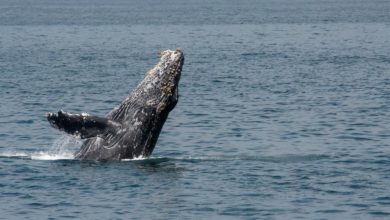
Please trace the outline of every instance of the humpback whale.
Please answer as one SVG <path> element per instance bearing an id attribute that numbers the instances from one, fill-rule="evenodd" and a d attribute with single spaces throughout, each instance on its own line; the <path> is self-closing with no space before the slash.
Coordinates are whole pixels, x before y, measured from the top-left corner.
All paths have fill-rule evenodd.
<path id="1" fill-rule="evenodd" d="M 55 128 L 85 140 L 79 150 L 74 153 L 75 159 L 86 160 L 113 160 L 130 159 L 150 156 L 155 146 L 160 133 L 169 113 L 175 106 L 179 100 L 178 86 L 184 61 L 184 53 L 179 49 L 175 50 L 167 50 L 160 53 L 160 60 L 152 69 L 148 71 L 145 77 L 132 92 L 129 96 L 116 107 L 105 117 L 94 116 L 86 113 L 74 114 L 66 112 L 61 110 L 56 113 L 47 112 L 46 116 L 51 126 Z"/>

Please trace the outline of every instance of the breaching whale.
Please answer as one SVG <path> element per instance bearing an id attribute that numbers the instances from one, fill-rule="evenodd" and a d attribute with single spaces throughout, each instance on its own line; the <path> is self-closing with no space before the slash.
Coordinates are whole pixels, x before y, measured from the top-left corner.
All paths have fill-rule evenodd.
<path id="1" fill-rule="evenodd" d="M 178 86 L 184 61 L 184 53 L 179 49 L 174 51 L 167 50 L 160 53 L 160 61 L 147 73 L 145 77 L 132 92 L 129 96 L 116 107 L 105 117 L 97 117 L 86 113 L 76 114 L 72 114 L 61 110 L 57 113 L 47 113 L 47 119 L 53 127 L 72 135 L 77 136 L 85 140 L 80 149 L 74 155 L 76 159 L 87 160 L 116 160 L 137 158 L 150 156 L 155 146 L 160 133 L 169 113 L 175 106 L 179 100 Z"/>

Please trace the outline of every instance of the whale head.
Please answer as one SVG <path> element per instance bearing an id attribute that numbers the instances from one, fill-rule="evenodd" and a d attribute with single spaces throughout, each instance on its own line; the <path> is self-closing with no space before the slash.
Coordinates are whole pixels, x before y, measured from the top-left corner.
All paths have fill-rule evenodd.
<path id="1" fill-rule="evenodd" d="M 184 53 L 179 49 L 173 50 L 167 50 L 160 53 L 160 60 L 158 64 L 152 69 L 148 72 L 141 86 L 146 94 L 146 105 L 156 108 L 157 113 L 165 111 L 170 111 L 174 108 L 178 101 L 179 97 L 178 86 L 184 61 Z"/>

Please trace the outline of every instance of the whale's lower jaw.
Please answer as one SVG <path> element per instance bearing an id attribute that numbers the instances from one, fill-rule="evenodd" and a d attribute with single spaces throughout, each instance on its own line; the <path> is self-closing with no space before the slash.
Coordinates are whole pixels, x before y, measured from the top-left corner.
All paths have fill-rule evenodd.
<path id="1" fill-rule="evenodd" d="M 149 157 L 153 151 L 158 139 L 160 133 L 170 111 L 175 107 L 179 97 L 178 90 L 178 86 L 184 61 L 184 56 L 181 50 L 168 50 L 161 53 L 160 62 L 146 74 L 144 79 L 122 103 L 111 111 L 107 116 L 103 118 L 89 115 L 85 113 L 79 114 L 72 114 L 61 111 L 58 114 L 48 113 L 47 118 L 51 125 L 55 128 L 73 135 L 86 139 L 79 151 L 75 152 L 75 158 L 82 160 L 117 160 Z"/>

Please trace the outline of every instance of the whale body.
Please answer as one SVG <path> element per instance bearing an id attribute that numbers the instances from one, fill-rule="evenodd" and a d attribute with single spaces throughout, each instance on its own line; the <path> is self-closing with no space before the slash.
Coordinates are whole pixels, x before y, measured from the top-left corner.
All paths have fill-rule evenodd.
<path id="1" fill-rule="evenodd" d="M 53 127 L 70 134 L 85 140 L 82 146 L 74 155 L 76 159 L 87 160 L 113 160 L 130 159 L 150 156 L 155 146 L 160 133 L 169 113 L 177 104 L 179 97 L 178 86 L 184 61 L 184 55 L 182 51 L 178 49 L 176 50 L 167 50 L 160 53 L 160 61 L 147 73 L 145 77 L 132 92 L 129 96 L 116 107 L 105 117 L 94 116 L 86 113 L 76 114 L 69 113 L 61 110 L 56 113 L 47 113 L 47 119 Z"/>

